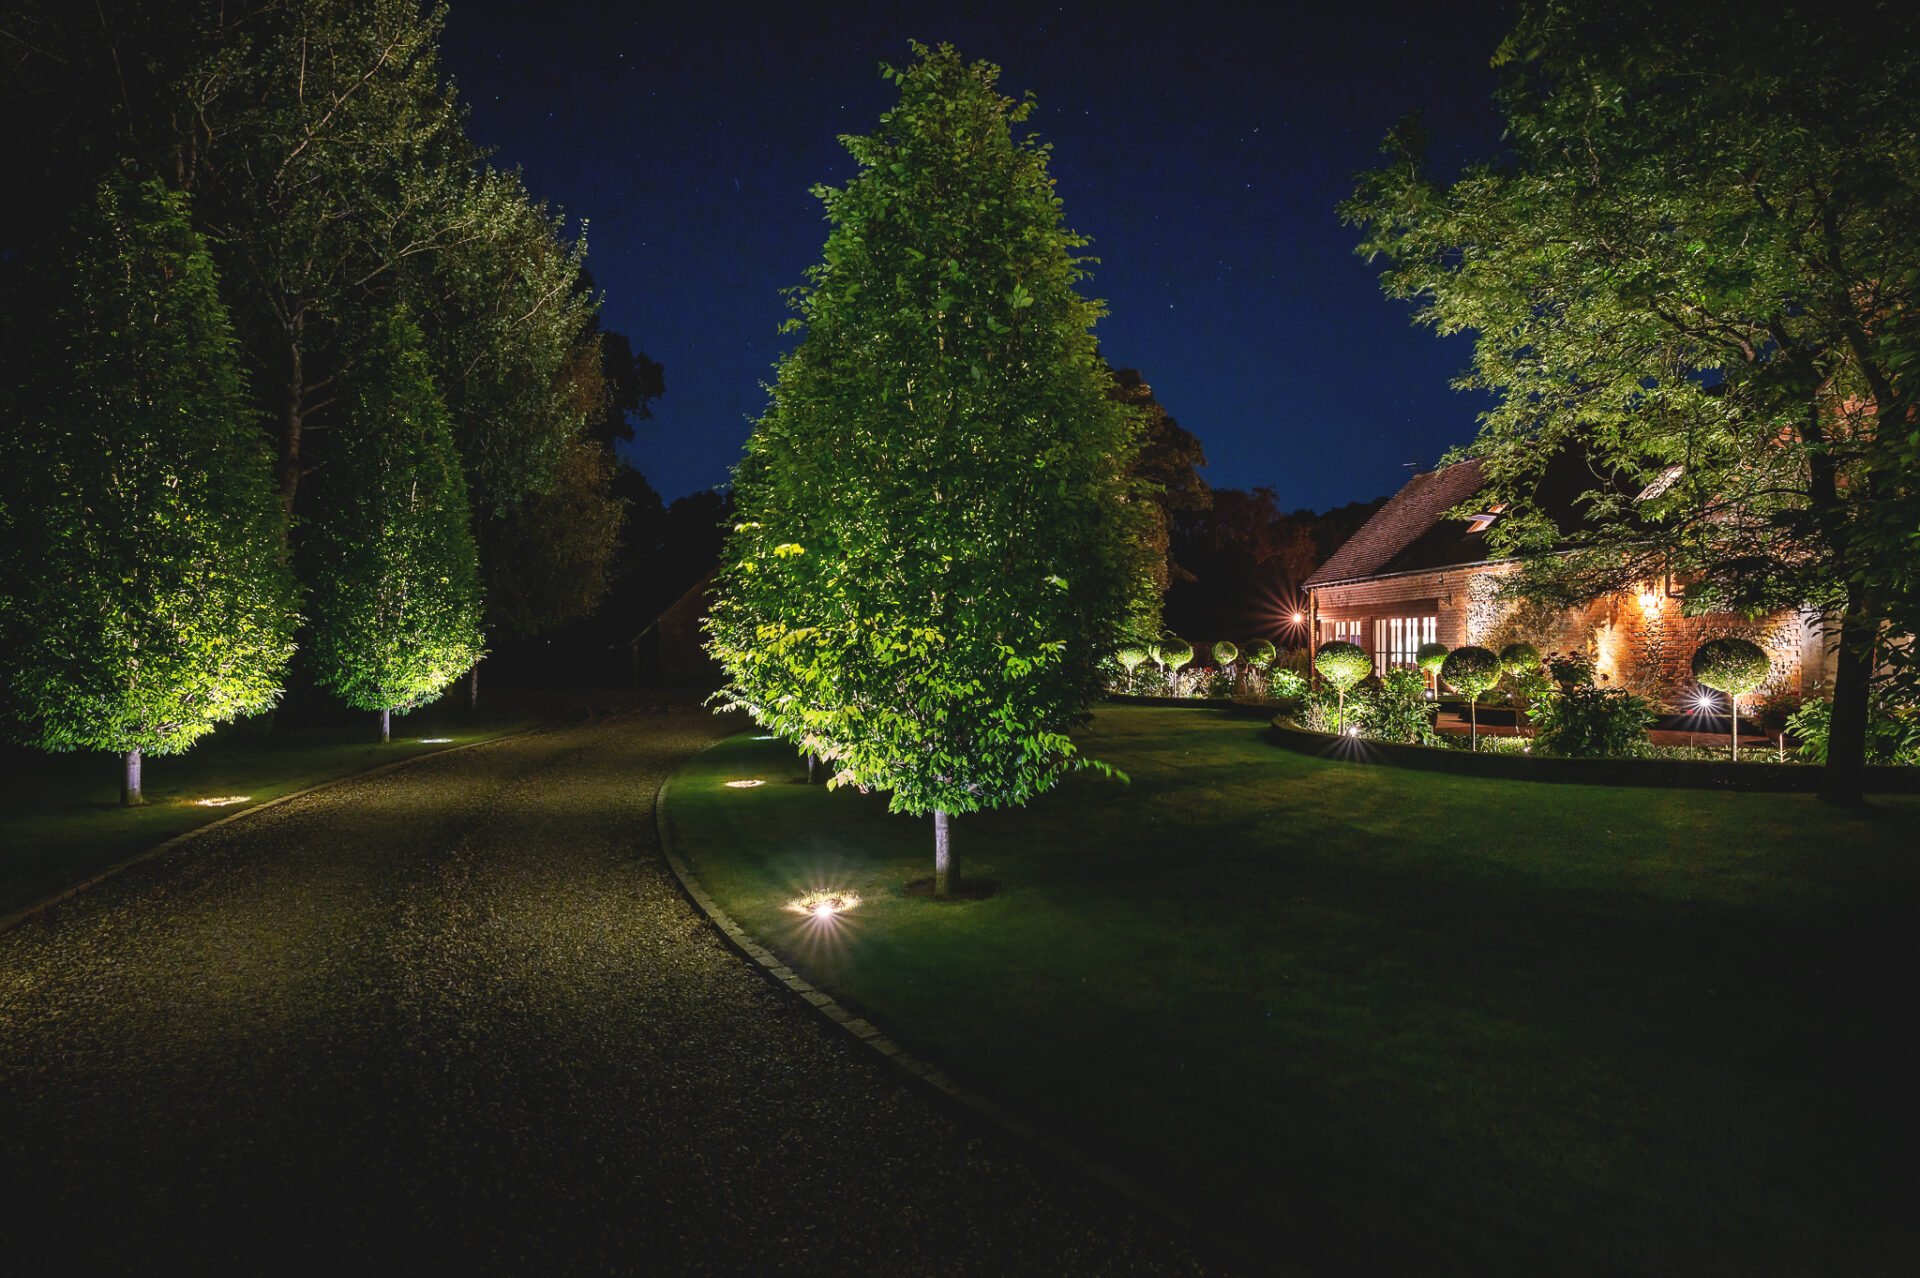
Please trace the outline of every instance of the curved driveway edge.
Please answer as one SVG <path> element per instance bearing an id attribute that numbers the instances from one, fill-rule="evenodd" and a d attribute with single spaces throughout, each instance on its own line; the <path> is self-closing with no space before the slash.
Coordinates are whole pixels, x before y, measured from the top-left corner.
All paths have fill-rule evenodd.
<path id="1" fill-rule="evenodd" d="M 382 765 L 337 776 L 248 807 L 190 829 L 103 868 L 32 903 L 0 916 L 1 935 L 123 872 L 176 849 L 215 830 L 280 805 L 348 782 L 373 778 L 431 758 L 439 758 L 542 730 L 537 724 L 440 750 L 420 753 Z"/>
<path id="2" fill-rule="evenodd" d="M 1249 1259 L 1243 1244 L 1197 1226 L 1186 1211 L 1165 1196 L 1071 1141 L 1006 1108 L 980 1092 L 961 1085 L 933 1063 L 907 1051 L 866 1019 L 855 1016 L 830 995 L 812 985 L 738 924 L 705 889 L 679 850 L 669 805 L 672 785 L 696 754 L 686 760 L 663 780 L 655 797 L 657 840 L 662 856 L 683 892 L 733 949 L 765 977 L 870 1050 L 911 1081 L 946 1102 L 960 1108 L 1154 1216 L 1188 1237 L 1196 1246 L 1219 1257 L 1243 1263 Z M 1266 1272 L 1298 1275 L 1302 1272 L 1266 1259 Z"/>

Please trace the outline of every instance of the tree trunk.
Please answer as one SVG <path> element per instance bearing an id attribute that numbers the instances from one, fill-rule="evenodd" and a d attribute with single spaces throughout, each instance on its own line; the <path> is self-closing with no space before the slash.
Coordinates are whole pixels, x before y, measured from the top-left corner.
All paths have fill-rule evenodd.
<path id="1" fill-rule="evenodd" d="M 289 372 L 277 462 L 277 475 L 280 499 L 285 513 L 292 516 L 301 472 L 300 457 L 304 419 L 305 389 L 303 361 L 303 315 L 296 314 L 289 326 Z"/>
<path id="2" fill-rule="evenodd" d="M 380 712 L 381 744 L 386 744 L 390 742 L 391 724 L 391 709 L 384 709 Z"/>
<path id="3" fill-rule="evenodd" d="M 947 896 L 960 885 L 960 876 L 958 864 L 952 849 L 950 829 L 951 816 L 943 810 L 934 810 L 935 853 L 935 871 L 934 894 L 941 897 Z"/>
<path id="4" fill-rule="evenodd" d="M 1477 694 L 1469 701 L 1470 715 L 1470 752 L 1477 752 Z"/>
<path id="5" fill-rule="evenodd" d="M 817 754 L 810 752 L 807 755 L 807 784 L 811 785 L 818 784 L 820 767 L 820 758 Z"/>
<path id="6" fill-rule="evenodd" d="M 1851 805 L 1860 803 L 1863 795 L 1869 682 L 1872 674 L 1874 627 L 1850 597 L 1843 619 L 1838 651 L 1826 763 L 1820 785 L 1819 795 L 1826 802 Z"/>
<path id="7" fill-rule="evenodd" d="M 121 803 L 126 806 L 135 806 L 144 804 L 142 785 L 142 753 L 138 748 L 125 753 L 123 757 L 123 781 L 121 793 Z"/>
<path id="8" fill-rule="evenodd" d="M 1739 759 L 1738 719 L 1739 711 L 1737 695 L 1729 692 L 1731 717 L 1731 753 L 1732 761 L 1737 763 Z"/>
<path id="9" fill-rule="evenodd" d="M 479 681 L 478 677 L 480 664 L 477 660 L 469 672 L 469 686 L 468 690 L 470 711 L 477 711 L 479 698 Z"/>

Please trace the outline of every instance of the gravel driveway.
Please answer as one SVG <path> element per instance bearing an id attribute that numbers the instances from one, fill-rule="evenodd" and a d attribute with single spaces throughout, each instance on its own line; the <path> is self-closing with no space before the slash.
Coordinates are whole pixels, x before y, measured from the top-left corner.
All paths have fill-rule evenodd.
<path id="1" fill-rule="evenodd" d="M 310 795 L 210 833 L 0 938 L 0 1208 L 12 1272 L 402 1271 L 905 1274 L 1194 1272 L 1181 1244 L 1036 1156 L 935 1106 L 765 983 L 687 905 L 656 856 L 651 803 L 660 779 L 722 729 L 710 716 L 680 710 L 555 729 L 468 750 Z"/>

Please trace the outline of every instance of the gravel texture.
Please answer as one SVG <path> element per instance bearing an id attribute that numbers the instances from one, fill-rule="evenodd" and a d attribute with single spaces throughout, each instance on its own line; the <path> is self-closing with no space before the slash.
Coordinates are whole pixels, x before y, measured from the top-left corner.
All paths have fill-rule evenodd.
<path id="1" fill-rule="evenodd" d="M 489 744 L 313 794 L 210 833 L 0 937 L 0 1201 L 12 1272 L 395 1271 L 924 1274 L 1193 1273 L 1200 1268 L 1176 1237 L 1031 1151 L 934 1103 L 751 970 L 687 904 L 658 858 L 651 804 L 666 772 L 725 727 L 686 710 L 621 716 Z"/>

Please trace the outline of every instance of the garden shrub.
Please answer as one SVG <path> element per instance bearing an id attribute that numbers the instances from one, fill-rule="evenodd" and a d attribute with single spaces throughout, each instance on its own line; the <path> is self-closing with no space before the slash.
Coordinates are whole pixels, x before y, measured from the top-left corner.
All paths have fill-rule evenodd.
<path id="1" fill-rule="evenodd" d="M 1880 692 L 1870 699 L 1866 733 L 1866 757 L 1869 765 L 1920 765 L 1920 705 Z M 1831 720 L 1831 701 L 1815 697 L 1806 701 L 1787 721 L 1787 730 L 1797 739 L 1799 756 L 1809 762 L 1824 765 L 1827 760 Z"/>
<path id="2" fill-rule="evenodd" d="M 1500 676 L 1499 658 L 1487 648 L 1468 645 L 1452 651 L 1441 667 L 1440 678 L 1466 695 L 1470 714 L 1470 744 L 1477 748 L 1477 705 L 1479 697 L 1493 686 Z"/>
<path id="3" fill-rule="evenodd" d="M 1692 657 L 1691 668 L 1695 679 L 1703 686 L 1726 693 L 1735 698 L 1756 690 L 1763 684 L 1772 666 L 1766 651 L 1757 644 L 1742 638 L 1717 638 L 1701 644 Z"/>
<path id="4" fill-rule="evenodd" d="M 1443 644 L 1434 642 L 1421 645 L 1417 650 L 1415 663 L 1418 668 L 1437 680 L 1441 668 L 1449 654 L 1449 649 Z"/>
<path id="5" fill-rule="evenodd" d="M 1543 753 L 1575 758 L 1628 757 L 1644 752 L 1648 728 L 1656 719 L 1655 709 L 1647 699 L 1623 690 L 1600 688 L 1586 682 L 1561 687 L 1533 716 L 1537 744 Z"/>
<path id="6" fill-rule="evenodd" d="M 1358 691 L 1345 695 L 1327 682 L 1311 690 L 1305 697 L 1299 720 L 1304 727 L 1314 731 L 1339 734 L 1351 729 L 1365 734 L 1371 708 L 1369 697 Z"/>
<path id="7" fill-rule="evenodd" d="M 1304 703 L 1308 693 L 1308 685 L 1306 679 L 1296 671 L 1289 669 L 1274 669 L 1268 677 L 1267 694 L 1270 699 L 1279 702 Z"/>
<path id="8" fill-rule="evenodd" d="M 1274 645 L 1266 639 L 1256 639 L 1249 644 L 1245 653 L 1246 660 L 1252 667 L 1263 671 L 1270 667 L 1278 654 Z"/>
<path id="9" fill-rule="evenodd" d="M 1594 683 L 1595 665 L 1592 658 L 1582 653 L 1569 651 L 1564 653 L 1553 653 L 1546 658 L 1545 667 L 1551 679 L 1561 689 L 1590 685 Z"/>
<path id="10" fill-rule="evenodd" d="M 1159 642 L 1161 664 L 1170 671 L 1177 672 L 1194 658 L 1193 646 L 1186 641 L 1177 637 L 1168 637 Z"/>
<path id="11" fill-rule="evenodd" d="M 1542 656 L 1538 649 L 1529 642 L 1516 642 L 1505 645 L 1499 652 L 1498 659 L 1501 670 L 1508 675 L 1519 675 L 1542 666 Z"/>
<path id="12" fill-rule="evenodd" d="M 1372 673 L 1372 662 L 1363 649 L 1353 643 L 1341 640 L 1333 640 L 1321 645 L 1314 657 L 1314 666 L 1325 679 L 1336 688 L 1343 690 L 1351 688 Z"/>
<path id="13" fill-rule="evenodd" d="M 1230 666 L 1239 658 L 1239 650 L 1235 644 L 1226 640 L 1219 640 L 1212 646 L 1212 655 L 1216 664 L 1222 667 Z"/>
<path id="14" fill-rule="evenodd" d="M 1134 690 L 1136 671 L 1150 658 L 1146 648 L 1140 645 L 1124 645 L 1118 649 L 1115 659 L 1125 672 L 1125 687 L 1130 693 Z"/>
<path id="15" fill-rule="evenodd" d="M 1390 743 L 1432 745 L 1437 738 L 1432 719 L 1434 706 L 1426 699 L 1425 679 L 1416 670 L 1401 668 L 1388 671 L 1382 678 L 1379 689 L 1367 698 L 1366 735 L 1373 739 Z"/>

